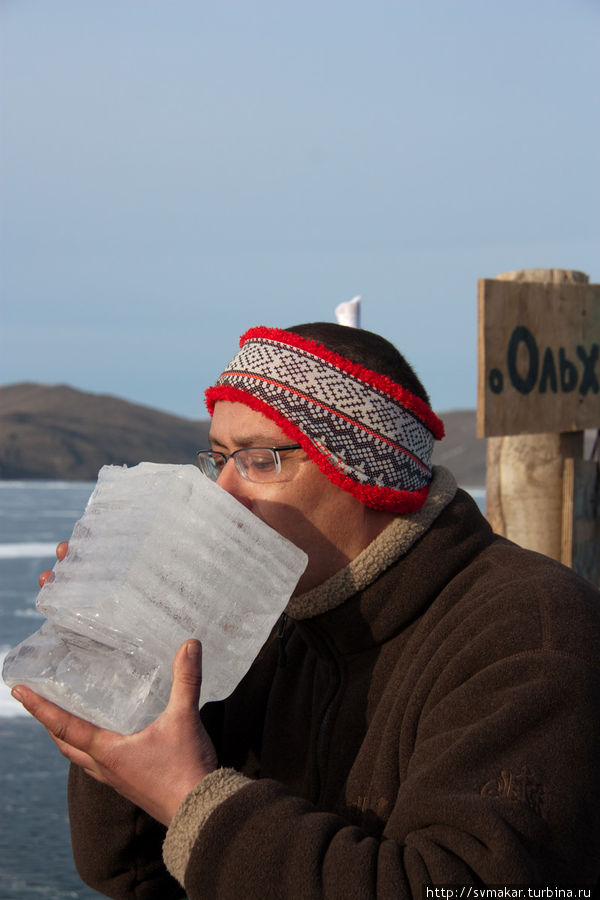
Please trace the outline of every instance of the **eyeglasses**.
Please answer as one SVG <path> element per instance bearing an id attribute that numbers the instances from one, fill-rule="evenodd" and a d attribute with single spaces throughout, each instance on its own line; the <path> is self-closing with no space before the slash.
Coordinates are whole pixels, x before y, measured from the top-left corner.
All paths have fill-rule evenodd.
<path id="1" fill-rule="evenodd" d="M 198 464 L 201 472 L 215 482 L 230 458 L 234 460 L 237 470 L 242 477 L 251 482 L 267 483 L 286 479 L 281 477 L 281 463 L 280 452 L 288 450 L 301 449 L 301 445 L 295 444 L 274 447 L 255 447 L 238 449 L 229 455 L 218 451 L 208 450 L 199 451 L 197 455 Z"/>

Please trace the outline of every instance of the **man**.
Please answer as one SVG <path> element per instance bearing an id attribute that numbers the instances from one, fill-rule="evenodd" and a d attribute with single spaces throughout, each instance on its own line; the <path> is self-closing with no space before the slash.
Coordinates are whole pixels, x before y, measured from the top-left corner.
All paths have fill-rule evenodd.
<path id="1" fill-rule="evenodd" d="M 443 430 L 418 379 L 394 347 L 371 333 L 319 322 L 290 329 L 253 329 L 242 338 L 241 349 L 206 396 L 212 416 L 211 451 L 199 454 L 200 467 L 242 503 L 307 552 L 309 563 L 280 623 L 232 697 L 197 712 L 200 683 L 199 644 L 189 640 L 176 655 L 171 702 L 155 723 L 136 735 L 122 737 L 80 721 L 21 687 L 16 691 L 29 710 L 43 722 L 71 763 L 70 806 L 74 853 L 80 873 L 92 886 L 113 898 L 399 898 L 424 896 L 424 885 L 593 886 L 600 877 L 600 675 L 597 659 L 600 613 L 598 592 L 567 569 L 492 534 L 476 506 L 444 469 L 431 469 L 431 447 Z"/>

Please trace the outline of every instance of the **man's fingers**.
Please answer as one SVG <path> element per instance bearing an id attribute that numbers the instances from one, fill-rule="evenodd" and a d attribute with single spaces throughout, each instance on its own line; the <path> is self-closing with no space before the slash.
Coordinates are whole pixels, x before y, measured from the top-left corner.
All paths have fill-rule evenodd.
<path id="1" fill-rule="evenodd" d="M 173 662 L 173 680 L 168 707 L 169 712 L 182 712 L 191 710 L 198 710 L 202 677 L 202 649 L 199 641 L 193 639 L 185 642 L 178 650 Z"/>
<path id="2" fill-rule="evenodd" d="M 83 751 L 77 749 L 56 737 L 55 735 L 49 733 L 62 755 L 72 763 L 78 766 L 98 780 L 103 780 L 101 776 L 99 768 L 94 759 L 88 754 Z"/>
<path id="3" fill-rule="evenodd" d="M 56 556 L 59 561 L 63 560 L 67 554 L 69 545 L 67 541 L 61 541 L 56 548 Z M 55 576 L 53 570 L 44 570 L 39 577 L 39 583 L 41 588 L 45 584 L 54 580 Z"/>
<path id="4" fill-rule="evenodd" d="M 103 733 L 103 730 L 92 724 L 69 713 L 50 701 L 46 700 L 22 685 L 17 685 L 12 691 L 12 695 L 39 721 L 45 726 L 55 741 L 67 744 L 86 753 L 91 752 L 99 734 Z"/>

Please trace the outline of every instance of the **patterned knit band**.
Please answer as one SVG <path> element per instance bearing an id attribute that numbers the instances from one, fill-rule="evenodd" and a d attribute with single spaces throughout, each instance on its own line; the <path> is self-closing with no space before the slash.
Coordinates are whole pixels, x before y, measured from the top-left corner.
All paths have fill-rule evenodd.
<path id="1" fill-rule="evenodd" d="M 260 327 L 245 332 L 240 341 L 241 348 L 214 385 L 206 391 L 206 403 L 212 417 L 215 402 L 223 400 L 243 403 L 274 421 L 286 435 L 299 444 L 330 480 L 370 507 L 398 512 L 410 512 L 419 508 L 425 500 L 431 476 L 431 457 L 434 440 L 444 436 L 443 424 L 425 402 L 383 375 L 354 363 L 316 342 L 283 330 Z"/>

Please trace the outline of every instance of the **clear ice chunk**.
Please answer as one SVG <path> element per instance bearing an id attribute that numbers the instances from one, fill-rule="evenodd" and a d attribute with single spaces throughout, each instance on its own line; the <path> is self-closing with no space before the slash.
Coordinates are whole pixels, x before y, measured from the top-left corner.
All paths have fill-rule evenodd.
<path id="1" fill-rule="evenodd" d="M 53 702 L 93 723 L 126 734 L 140 730 L 156 718 L 167 704 L 171 685 L 171 664 L 177 648 L 189 637 L 197 637 L 203 644 L 203 676 L 201 703 L 227 698 L 247 671 L 287 603 L 307 562 L 307 555 L 192 466 L 144 463 L 131 468 L 104 465 L 83 515 L 74 528 L 66 558 L 54 566 L 54 580 L 47 582 L 37 595 L 36 606 L 47 618 L 41 628 L 7 654 L 2 675 L 9 687 L 22 683 Z"/>

